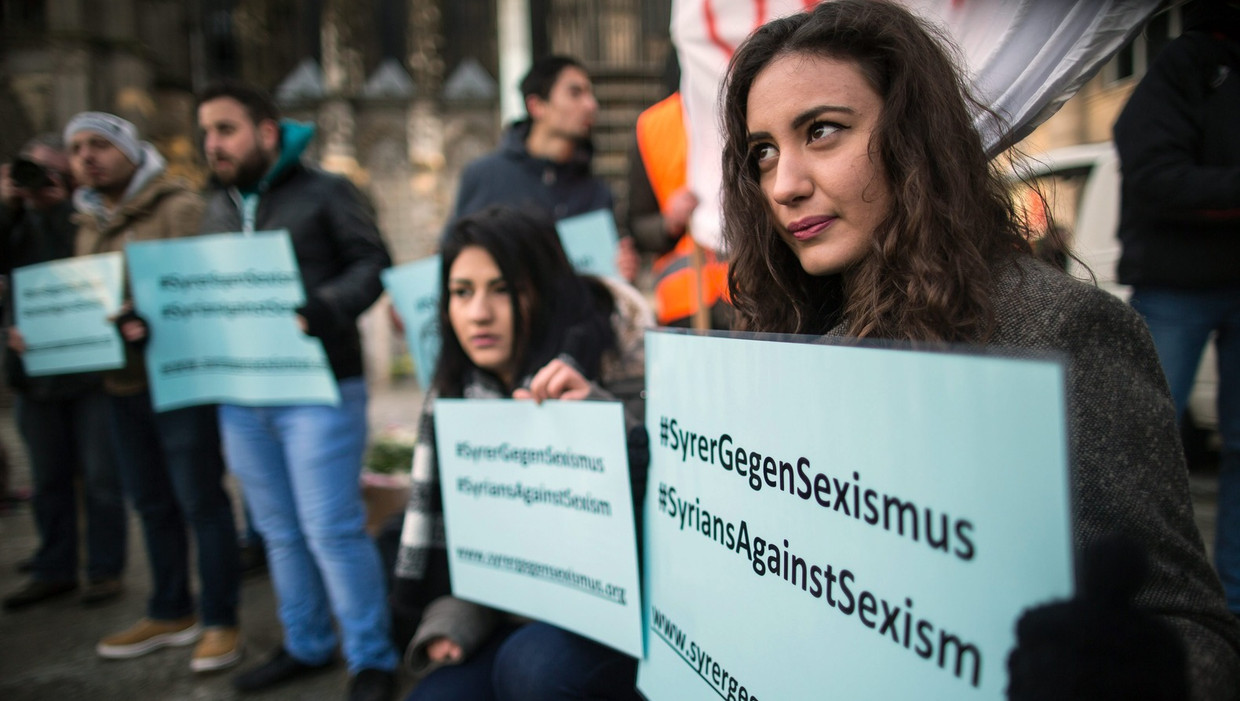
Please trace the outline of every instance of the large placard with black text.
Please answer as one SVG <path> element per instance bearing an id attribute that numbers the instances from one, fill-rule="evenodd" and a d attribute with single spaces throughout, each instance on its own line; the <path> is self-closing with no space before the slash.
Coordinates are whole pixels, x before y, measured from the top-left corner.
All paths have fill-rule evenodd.
<path id="1" fill-rule="evenodd" d="M 644 523 L 648 653 L 639 670 L 639 687 L 651 701 L 738 699 L 1003 699 L 1007 681 L 1006 659 L 1015 642 L 1015 622 L 1024 608 L 1071 594 L 1072 574 L 1063 369 L 1058 361 L 827 345 L 659 332 L 647 335 L 647 424 L 651 441 L 651 465 Z"/>

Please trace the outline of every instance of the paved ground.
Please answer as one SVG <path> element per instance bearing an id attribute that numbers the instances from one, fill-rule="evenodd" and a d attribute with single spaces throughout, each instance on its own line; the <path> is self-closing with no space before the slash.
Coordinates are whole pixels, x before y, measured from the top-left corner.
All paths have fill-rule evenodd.
<path id="1" fill-rule="evenodd" d="M 103 661 L 94 654 L 94 647 L 99 638 L 127 627 L 143 614 L 149 576 L 138 522 L 131 517 L 129 546 L 130 560 L 125 579 L 127 591 L 120 600 L 94 608 L 84 608 L 72 595 L 18 612 L 0 611 L 0 699 L 7 701 L 90 698 L 99 701 L 210 701 L 241 698 L 230 686 L 232 671 L 196 676 L 188 668 L 192 647 L 167 649 L 130 661 Z M 241 668 L 266 658 L 282 639 L 269 577 L 262 575 L 244 581 L 241 594 L 243 630 L 247 641 L 247 656 Z M 28 503 L 0 514 L 0 596 L 18 588 L 25 580 L 15 567 L 38 546 Z M 335 669 L 267 693 L 243 696 L 258 701 L 344 699 L 347 681 L 343 664 Z M 371 421 L 376 430 L 394 425 L 413 426 L 422 397 L 415 387 L 404 385 L 374 394 L 371 404 Z M 29 486 L 29 472 L 12 422 L 12 410 L 7 397 L 0 396 L 0 438 L 14 459 L 14 481 L 17 486 Z M 412 682 L 403 679 L 402 689 L 408 689 Z"/>
<path id="2" fill-rule="evenodd" d="M 131 560 L 126 576 L 127 591 L 121 600 L 98 608 L 84 609 L 72 596 L 16 613 L 0 612 L 0 700 L 92 698 L 97 701 L 221 700 L 238 698 L 229 683 L 232 672 L 196 676 L 188 670 L 191 648 L 168 649 L 130 661 L 103 661 L 92 651 L 98 639 L 129 625 L 142 615 L 148 582 L 145 558 L 137 523 L 131 521 L 130 542 Z M 249 653 L 244 666 L 265 658 L 282 640 L 270 584 L 266 575 L 244 581 L 242 593 L 242 617 Z M 27 504 L 0 515 L 0 595 L 19 587 L 24 577 L 16 572 L 16 564 L 30 554 L 38 543 Z M 370 417 L 375 430 L 393 426 L 412 426 L 420 405 L 420 393 L 410 385 L 405 385 L 373 394 Z M 265 694 L 244 697 L 258 701 L 340 699 L 345 695 L 346 673 L 342 667 Z M 1193 477 L 1192 486 L 1198 521 L 1209 547 L 1214 527 L 1214 475 L 1202 474 Z M 0 438 L 14 457 L 16 485 L 29 485 L 29 475 L 12 422 L 12 411 L 5 397 L 0 394 Z M 403 690 L 412 684 L 404 679 Z"/>

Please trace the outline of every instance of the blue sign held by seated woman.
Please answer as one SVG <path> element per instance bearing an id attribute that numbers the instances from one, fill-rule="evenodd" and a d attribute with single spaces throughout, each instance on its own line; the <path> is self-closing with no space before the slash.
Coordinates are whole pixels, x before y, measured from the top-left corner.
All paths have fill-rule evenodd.
<path id="1" fill-rule="evenodd" d="M 443 242 L 438 316 L 444 320 L 442 348 L 423 413 L 413 459 L 411 497 L 405 516 L 391 599 L 398 619 L 415 631 L 406 657 L 418 673 L 427 673 L 409 699 L 506 697 L 517 686 L 527 698 L 553 698 L 561 691 L 582 698 L 638 699 L 634 677 L 642 643 L 632 508 L 644 490 L 646 454 L 639 406 L 608 403 L 584 409 L 578 400 L 639 397 L 627 389 L 644 376 L 643 333 L 651 315 L 640 295 L 614 282 L 575 273 L 552 225 L 507 208 L 495 207 L 454 222 Z M 540 407 L 510 400 L 569 400 Z M 537 617 L 533 623 L 511 617 L 510 611 Z"/>

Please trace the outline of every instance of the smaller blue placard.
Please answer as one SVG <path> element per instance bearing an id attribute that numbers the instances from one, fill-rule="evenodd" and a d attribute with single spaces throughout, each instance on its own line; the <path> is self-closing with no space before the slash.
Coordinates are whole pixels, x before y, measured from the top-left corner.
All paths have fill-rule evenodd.
<path id="1" fill-rule="evenodd" d="M 580 273 L 608 277 L 618 277 L 619 273 L 616 263 L 618 244 L 618 235 L 613 215 L 610 210 L 601 209 L 558 221 L 556 225 L 562 244 L 569 259 Z"/>
<path id="2" fill-rule="evenodd" d="M 120 253 L 104 253 L 37 264 L 13 269 L 15 321 L 28 349 L 21 355 L 25 372 L 32 376 L 50 375 L 120 368 L 125 362 L 122 342 L 111 318 L 119 311 L 122 297 L 123 260 Z"/>
<path id="3" fill-rule="evenodd" d="M 440 282 L 440 257 L 437 255 L 384 270 L 381 275 L 382 281 L 403 323 L 408 347 L 413 359 L 417 380 L 424 389 L 429 388 L 441 344 L 438 320 L 438 306 Z"/>
<path id="4" fill-rule="evenodd" d="M 643 631 L 634 518 L 622 408 L 618 402 L 545 402 L 540 406 L 531 401 L 439 399 L 435 404 L 435 422 L 452 590 L 454 595 L 552 623 L 639 658 L 643 653 Z"/>

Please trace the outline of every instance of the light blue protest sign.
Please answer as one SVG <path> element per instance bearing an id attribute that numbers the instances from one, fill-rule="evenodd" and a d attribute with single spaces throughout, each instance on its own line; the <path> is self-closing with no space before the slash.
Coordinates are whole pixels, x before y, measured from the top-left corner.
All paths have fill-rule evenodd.
<path id="1" fill-rule="evenodd" d="M 618 402 L 544 402 L 540 407 L 531 401 L 439 399 L 435 404 L 435 426 L 452 590 L 456 596 L 552 623 L 639 658 L 643 650 L 642 610 L 639 589 L 634 520 L 622 408 Z"/>
<path id="2" fill-rule="evenodd" d="M 1070 595 L 1073 582 L 1062 365 L 1056 362 L 662 333 L 647 334 L 647 420 L 652 453 L 644 521 L 648 654 L 639 667 L 639 688 L 650 701 L 740 699 L 1004 699 L 1007 682 L 1006 660 L 1015 643 L 1015 621 L 1026 608 Z"/>
<path id="3" fill-rule="evenodd" d="M 612 211 L 603 209 L 560 220 L 555 224 L 562 244 L 568 257 L 578 272 L 585 274 L 607 277 L 619 277 L 616 261 L 618 236 Z"/>
<path id="4" fill-rule="evenodd" d="M 413 359 L 418 382 L 424 389 L 429 388 L 441 344 L 438 320 L 438 306 L 440 282 L 440 256 L 432 256 L 427 258 L 387 269 L 381 273 L 383 284 L 403 322 L 407 344 Z"/>
<path id="5" fill-rule="evenodd" d="M 297 265 L 287 231 L 248 234 L 223 234 L 131 243 L 125 247 L 136 310 L 147 320 L 151 333 L 147 351 L 147 367 L 154 407 L 159 411 L 196 404 L 225 403 L 259 406 L 294 404 L 339 404 L 339 393 L 321 342 L 300 332 L 294 314 L 305 298 Z"/>
<path id="6" fill-rule="evenodd" d="M 12 274 L 15 323 L 25 342 L 26 350 L 21 357 L 26 374 L 37 376 L 120 368 L 125 364 L 124 350 L 119 334 L 110 318 L 118 313 L 122 298 L 123 260 L 120 253 L 106 253 L 37 264 L 14 269 Z"/>

